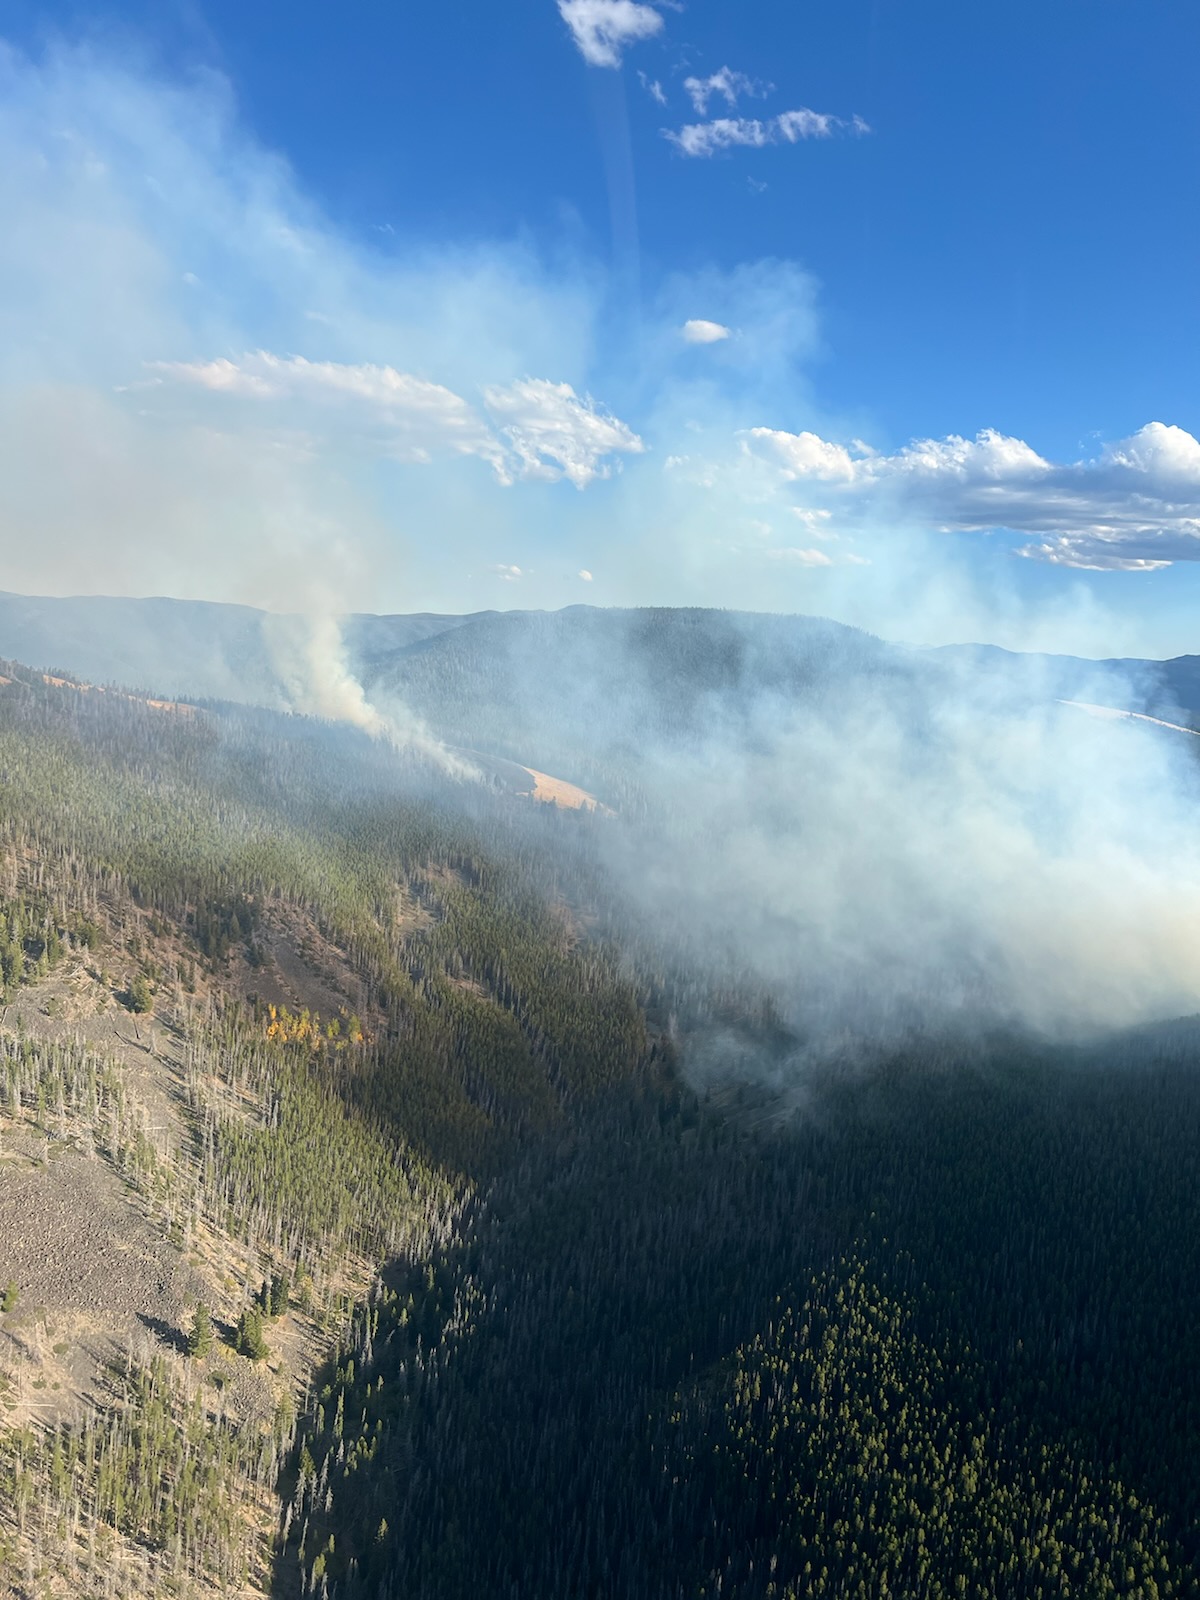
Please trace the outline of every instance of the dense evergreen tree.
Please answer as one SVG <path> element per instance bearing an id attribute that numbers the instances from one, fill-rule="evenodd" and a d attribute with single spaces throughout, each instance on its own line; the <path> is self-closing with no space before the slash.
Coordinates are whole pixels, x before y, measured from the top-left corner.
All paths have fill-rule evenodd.
<path id="1" fill-rule="evenodd" d="M 213 1345 L 213 1333 L 211 1315 L 207 1307 L 202 1303 L 197 1305 L 192 1325 L 187 1338 L 187 1350 L 189 1355 L 196 1358 L 203 1358 L 209 1354 Z"/>
<path id="2" fill-rule="evenodd" d="M 142 978 L 171 1037 L 186 1135 L 176 1160 L 158 1156 L 120 1067 L 61 1028 L 30 1037 L 0 1023 L 0 1109 L 77 1140 L 174 1239 L 203 1228 L 241 1264 L 227 1304 L 242 1362 L 216 1343 L 203 1305 L 186 1339 L 196 1364 L 165 1356 L 112 1369 L 108 1401 L 74 1428 L 0 1430 L 0 1537 L 70 1552 L 93 1539 L 91 1575 L 105 1571 L 101 1532 L 149 1555 L 145 1594 L 263 1587 L 264 1518 L 278 1523 L 273 1579 L 280 1596 L 519 1600 L 800 1600 L 800 1596 L 1195 1596 L 1200 1558 L 1200 1279 L 1196 1266 L 1200 1032 L 1185 1022 L 1072 1052 L 1020 1038 L 931 1037 L 807 1080 L 804 1116 L 745 1084 L 696 1097 L 679 1078 L 676 1038 L 711 1028 L 780 1063 L 796 1045 L 754 982 L 658 942 L 604 882 L 594 841 L 605 820 L 537 811 L 485 786 L 458 786 L 352 731 L 256 713 L 172 715 L 135 701 L 50 687 L 5 667 L 0 712 L 0 1006 L 68 964 L 113 995 Z M 270 973 L 272 931 L 286 914 L 339 957 L 348 990 L 340 1013 L 244 997 Z M 266 1343 L 285 1349 L 292 1309 L 339 1342 L 309 1391 L 248 1422 L 226 1412 L 224 1383 L 268 1381 Z M 342 1298 L 350 1270 L 375 1287 L 353 1308 Z"/>
<path id="3" fill-rule="evenodd" d="M 261 1311 L 254 1307 L 247 1307 L 241 1314 L 236 1331 L 235 1346 L 238 1353 L 254 1361 L 263 1360 L 268 1356 L 268 1349 L 264 1337 Z"/>

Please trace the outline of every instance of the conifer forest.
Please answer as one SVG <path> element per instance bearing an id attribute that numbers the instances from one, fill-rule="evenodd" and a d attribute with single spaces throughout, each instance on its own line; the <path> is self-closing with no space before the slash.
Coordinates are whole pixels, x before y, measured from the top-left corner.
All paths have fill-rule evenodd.
<path id="1" fill-rule="evenodd" d="M 0 663 L 0 1595 L 358 1600 L 1183 1600 L 1200 1595 L 1200 1018 L 1064 1037 L 994 1018 L 985 1027 L 913 1020 L 864 1046 L 810 1051 L 799 1089 L 788 1067 L 806 1044 L 773 983 L 628 890 L 609 868 L 614 836 L 631 816 L 653 838 L 653 805 L 614 743 L 568 773 L 596 789 L 595 807 L 540 804 L 513 790 L 496 745 L 472 776 L 343 725 L 225 704 L 154 701 Z M 571 720 L 563 713 L 540 759 L 573 760 Z M 458 736 L 487 742 L 464 708 Z M 695 1070 L 716 1057 L 757 1070 Z"/>

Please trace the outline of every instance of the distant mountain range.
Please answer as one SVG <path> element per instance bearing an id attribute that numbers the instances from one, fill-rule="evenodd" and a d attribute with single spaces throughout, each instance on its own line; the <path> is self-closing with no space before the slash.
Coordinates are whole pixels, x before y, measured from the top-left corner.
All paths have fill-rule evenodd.
<path id="1" fill-rule="evenodd" d="M 981 644 L 914 650 L 822 618 L 679 608 L 628 610 L 573 606 L 557 612 L 487 611 L 466 615 L 351 615 L 341 622 L 347 663 L 379 703 L 400 702 L 451 743 L 547 764 L 591 750 L 611 753 L 648 737 L 669 739 L 752 702 L 840 692 L 865 680 L 892 689 L 909 681 L 1001 682 L 1030 697 L 1088 700 L 1200 725 L 1200 659 L 1092 661 L 1070 656 L 1020 654 Z M 210 699 L 287 708 L 294 703 L 274 624 L 264 612 L 245 606 L 166 599 L 30 597 L 0 592 L 0 657 L 176 698 Z"/>
<path id="2" fill-rule="evenodd" d="M 268 613 L 248 606 L 161 598 L 132 599 L 107 597 L 52 598 L 24 596 L 0 591 L 0 656 L 45 670 L 59 668 L 87 680 L 182 696 L 278 706 L 287 698 L 264 624 Z M 348 650 L 355 659 L 385 660 L 395 651 L 475 620 L 469 617 L 420 615 L 406 616 L 363 616 L 347 619 L 344 629 Z"/>

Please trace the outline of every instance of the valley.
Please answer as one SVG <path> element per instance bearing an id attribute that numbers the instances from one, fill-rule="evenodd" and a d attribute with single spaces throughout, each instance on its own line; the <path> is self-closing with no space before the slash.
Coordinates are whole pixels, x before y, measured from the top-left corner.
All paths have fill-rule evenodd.
<path id="1" fill-rule="evenodd" d="M 668 872 L 677 850 L 698 881 L 715 845 L 669 834 L 658 762 L 718 796 L 788 697 L 839 722 L 849 695 L 913 710 L 911 680 L 873 646 L 808 628 L 800 658 L 751 641 L 733 659 L 727 621 L 716 613 L 638 635 L 652 665 L 683 650 L 708 662 L 696 681 L 641 676 L 572 742 L 566 700 L 523 701 L 482 750 L 472 699 L 448 665 L 432 734 L 478 754 L 482 778 L 466 782 L 428 750 L 265 707 L 213 702 L 178 717 L 132 689 L 94 694 L 13 661 L 0 698 L 0 1588 L 6 1598 L 178 1595 L 669 1600 L 895 1596 L 1195 1596 L 1200 1547 L 1194 1152 L 1200 1124 L 1196 1019 L 1144 1021 L 1054 1037 L 987 999 L 898 1009 L 877 969 L 849 1025 L 831 968 L 792 956 L 788 985 L 746 954 L 744 912 Z M 753 818 L 777 882 L 792 869 L 791 814 Z M 522 765 L 525 750 L 562 755 L 576 786 Z M 745 823 L 730 809 L 722 845 L 743 852 Z M 719 703 L 723 744 L 696 745 Z M 649 750 L 627 744 L 635 725 L 660 734 Z M 938 754 L 921 701 L 921 749 Z M 810 720 L 810 760 L 830 760 Z"/>

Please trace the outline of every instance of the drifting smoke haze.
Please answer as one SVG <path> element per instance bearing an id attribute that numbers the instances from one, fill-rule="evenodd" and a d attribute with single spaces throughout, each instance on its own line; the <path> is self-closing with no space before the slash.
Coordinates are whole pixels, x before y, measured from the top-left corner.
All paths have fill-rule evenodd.
<path id="1" fill-rule="evenodd" d="M 933 703 L 912 689 L 852 696 L 824 709 L 761 707 L 736 737 L 715 736 L 684 756 L 650 762 L 649 785 L 669 825 L 653 833 L 653 849 L 636 849 L 631 883 L 648 907 L 665 905 L 710 953 L 754 972 L 771 990 L 784 1017 L 817 1056 L 842 1050 L 851 1039 L 879 1043 L 937 1027 L 1016 1026 L 1058 1038 L 1195 1011 L 1200 1004 L 1200 846 L 1196 824 L 1200 794 L 1191 737 L 1128 722 L 1100 723 L 1070 705 L 1013 706 L 979 683 L 964 679 Z"/>
<path id="2" fill-rule="evenodd" d="M 633 775 L 636 798 L 599 829 L 608 870 L 663 942 L 711 973 L 742 972 L 764 986 L 799 1043 L 787 1071 L 861 1047 L 880 1048 L 920 1032 L 1012 1029 L 1063 1041 L 1200 1009 L 1200 741 L 1191 733 L 1125 717 L 1103 720 L 1064 700 L 1068 684 L 1053 662 L 907 651 L 836 626 L 777 618 L 675 613 L 629 613 L 622 627 L 542 625 L 513 645 L 499 677 L 512 728 L 538 745 L 540 761 L 570 762 L 571 728 L 583 730 L 576 762 L 594 754 L 601 798 L 604 766 Z M 1071 698 L 1111 707 L 1155 704 L 1139 674 L 1075 662 Z M 553 691 L 537 665 L 551 653 L 557 662 Z M 659 626 L 669 643 L 647 650 Z M 693 1059 L 712 1058 L 711 1039 Z"/>
<path id="3" fill-rule="evenodd" d="M 7 585 L 27 591 L 155 592 L 265 606 L 275 614 L 214 679 L 220 691 L 347 723 L 465 778 L 474 748 L 590 786 L 620 814 L 596 823 L 616 881 L 673 939 L 759 976 L 810 1051 L 943 1022 L 1018 1025 L 1059 1036 L 1200 1008 L 1200 855 L 1193 739 L 1150 726 L 1100 723 L 1060 699 L 1137 703 L 1142 686 L 1109 674 L 1066 693 L 1041 669 L 931 660 L 819 633 L 798 677 L 773 668 L 779 618 L 731 623 L 650 664 L 617 624 L 577 643 L 538 636 L 525 653 L 498 631 L 469 674 L 432 693 L 438 652 L 399 671 L 357 658 L 337 619 L 352 610 L 398 610 L 406 595 L 450 612 L 522 604 L 701 602 L 835 615 L 908 643 L 990 637 L 1017 647 L 1138 650 L 1172 635 L 1131 611 L 1119 627 L 1094 584 L 1154 583 L 1153 568 L 1192 559 L 1200 498 L 1200 443 L 1178 426 L 1147 419 L 1067 460 L 992 429 L 871 447 L 863 419 L 821 409 L 810 376 L 822 344 L 819 284 L 802 262 L 769 257 L 667 276 L 636 305 L 577 234 L 541 250 L 525 238 L 441 247 L 381 223 L 367 242 L 336 227 L 283 162 L 245 129 L 224 80 L 169 81 L 137 61 L 59 45 L 34 58 L 0 47 L 0 193 L 9 223 L 0 256 L 0 525 Z M 585 58 L 604 69 L 664 26 L 658 10 L 573 3 L 558 8 Z M 118 674 L 187 694 L 179 652 L 124 641 Z M 1173 641 L 1185 649 L 1194 614 L 1179 606 Z M 741 666 L 718 683 L 732 629 Z M 709 94 L 738 88 L 729 73 L 703 81 Z M 320 600 L 296 574 L 321 573 Z M 98 647 L 79 670 L 103 670 Z"/>

